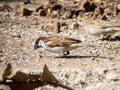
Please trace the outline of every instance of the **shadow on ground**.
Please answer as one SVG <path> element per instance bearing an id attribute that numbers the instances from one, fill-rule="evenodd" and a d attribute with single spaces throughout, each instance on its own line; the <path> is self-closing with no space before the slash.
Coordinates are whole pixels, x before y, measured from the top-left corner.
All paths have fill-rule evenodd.
<path id="1" fill-rule="evenodd" d="M 116 36 L 115 38 L 102 38 L 102 41 L 106 40 L 107 41 L 120 41 L 120 36 Z"/>
<path id="2" fill-rule="evenodd" d="M 82 56 L 77 55 L 73 56 L 66 56 L 62 58 L 69 58 L 67 59 L 73 58 L 75 59 L 80 58 L 106 58 L 108 57 L 98 56 Z"/>

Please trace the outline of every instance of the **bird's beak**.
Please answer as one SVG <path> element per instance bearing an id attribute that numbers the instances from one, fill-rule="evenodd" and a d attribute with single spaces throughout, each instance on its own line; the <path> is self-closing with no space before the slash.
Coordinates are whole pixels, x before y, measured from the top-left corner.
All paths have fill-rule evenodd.
<path id="1" fill-rule="evenodd" d="M 40 46 L 35 45 L 34 47 L 34 51 L 35 50 Z"/>
<path id="2" fill-rule="evenodd" d="M 87 42 L 87 38 L 85 37 L 83 37 L 81 41 L 83 42 Z"/>

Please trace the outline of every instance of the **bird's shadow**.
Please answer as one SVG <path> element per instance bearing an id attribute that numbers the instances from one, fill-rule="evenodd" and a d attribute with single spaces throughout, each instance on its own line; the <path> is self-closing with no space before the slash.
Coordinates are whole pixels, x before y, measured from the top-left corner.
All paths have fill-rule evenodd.
<path id="1" fill-rule="evenodd" d="M 73 56 L 65 56 L 62 58 L 68 58 L 66 59 L 75 58 L 73 59 L 82 58 L 105 58 L 107 57 L 99 56 L 82 56 L 77 55 Z"/>
<path id="2" fill-rule="evenodd" d="M 105 41 L 120 41 L 120 36 L 115 36 L 115 38 L 103 38 L 100 40 Z"/>

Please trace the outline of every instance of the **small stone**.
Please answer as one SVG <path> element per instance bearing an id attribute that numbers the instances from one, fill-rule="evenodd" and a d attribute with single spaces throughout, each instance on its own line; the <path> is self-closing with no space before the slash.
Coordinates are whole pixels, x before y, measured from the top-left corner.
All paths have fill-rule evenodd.
<path id="1" fill-rule="evenodd" d="M 60 4 L 55 4 L 52 8 L 52 10 L 58 10 L 62 9 L 63 6 Z"/>
<path id="2" fill-rule="evenodd" d="M 45 9 L 40 9 L 39 12 L 40 16 L 46 16 L 47 14 L 47 10 Z"/>
<path id="3" fill-rule="evenodd" d="M 61 66 L 61 64 L 59 63 L 55 64 L 58 66 Z"/>
<path id="4" fill-rule="evenodd" d="M 71 29 L 75 30 L 73 29 L 78 29 L 79 28 L 79 24 L 77 22 L 73 22 L 71 26 Z"/>
<path id="5" fill-rule="evenodd" d="M 83 87 L 87 86 L 87 83 L 83 81 L 80 81 L 80 83 L 82 86 Z"/>
<path id="6" fill-rule="evenodd" d="M 24 5 L 22 5 L 21 7 L 20 5 L 20 9 L 19 7 L 17 12 L 19 16 L 26 16 L 31 15 L 33 11 L 30 10 L 24 7 Z"/>
<path id="7" fill-rule="evenodd" d="M 59 22 L 57 23 L 51 23 L 44 25 L 41 27 L 44 31 L 52 33 L 59 33 L 60 31 L 60 27 Z"/>
<path id="8" fill-rule="evenodd" d="M 108 57 L 109 60 L 113 60 L 113 57 Z"/>
<path id="9" fill-rule="evenodd" d="M 118 4 L 117 7 L 118 10 L 120 10 L 120 4 Z"/>
<path id="10" fill-rule="evenodd" d="M 23 0 L 24 2 L 24 4 L 31 4 L 31 1 L 29 0 Z"/>
<path id="11" fill-rule="evenodd" d="M 115 79 L 117 82 L 117 79 L 120 79 L 120 75 L 119 72 L 118 72 L 114 70 L 111 70 L 113 71 L 109 71 L 106 75 L 106 78 L 108 82 L 112 80 L 114 81 Z"/>

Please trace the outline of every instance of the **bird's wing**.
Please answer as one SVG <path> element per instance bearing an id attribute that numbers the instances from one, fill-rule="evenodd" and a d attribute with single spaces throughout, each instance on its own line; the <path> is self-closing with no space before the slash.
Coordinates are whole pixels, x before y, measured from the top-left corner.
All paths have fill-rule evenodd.
<path id="1" fill-rule="evenodd" d="M 49 36 L 49 40 L 45 43 L 48 45 L 52 47 L 57 46 L 59 46 L 70 45 L 74 43 L 78 43 L 82 41 L 79 40 L 70 38 L 61 37 L 57 36 L 55 37 L 51 36 L 50 38 Z"/>

